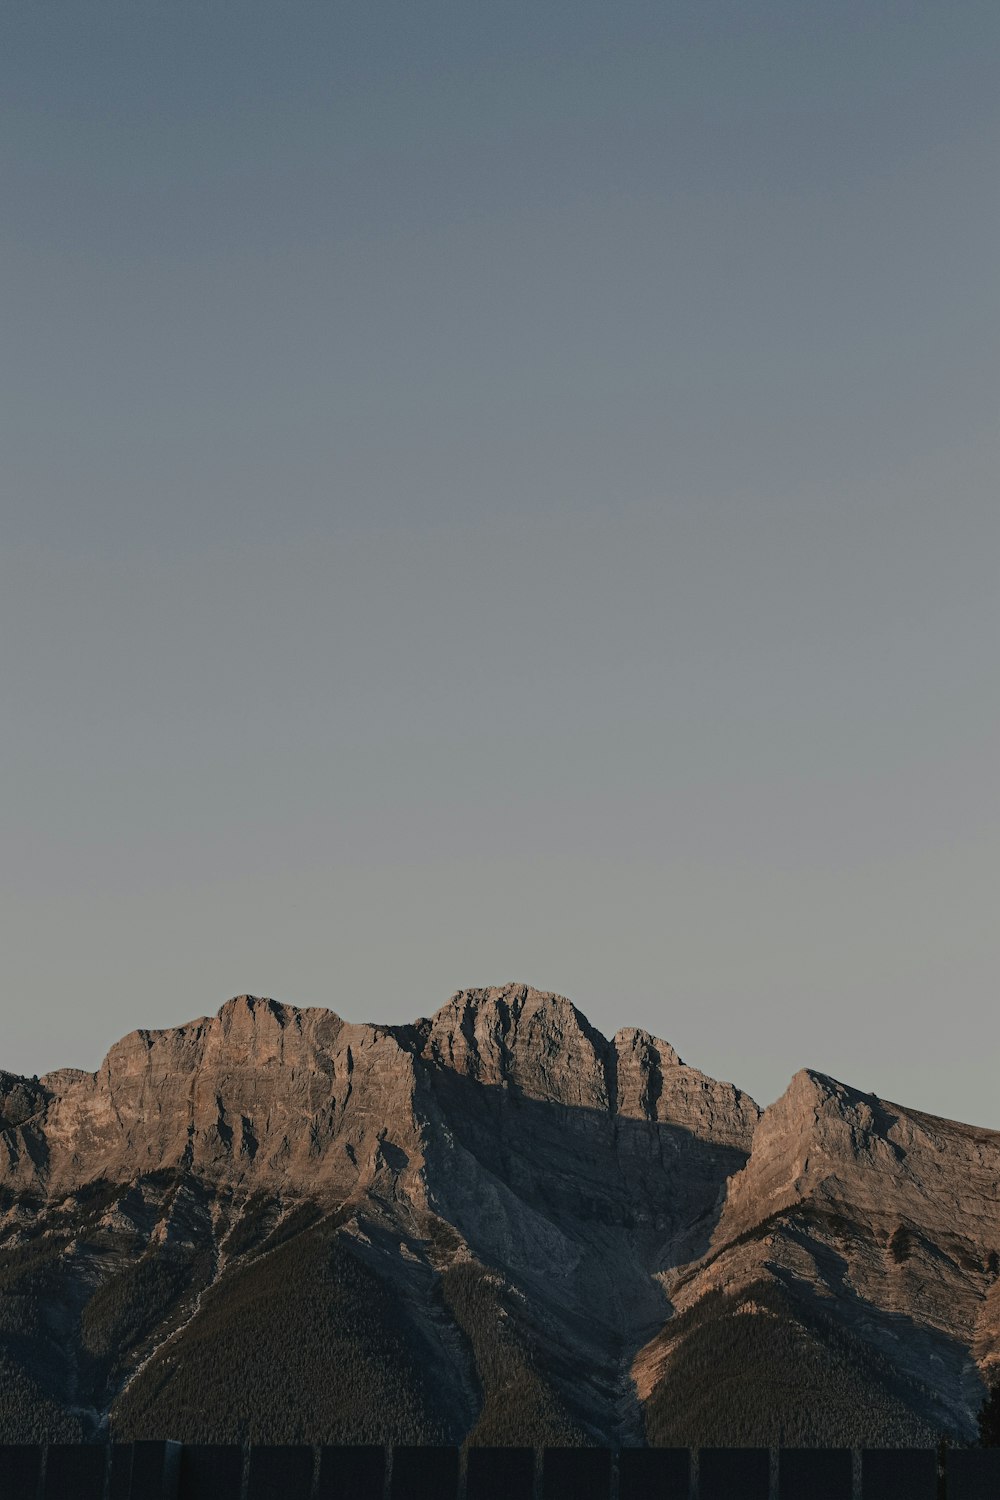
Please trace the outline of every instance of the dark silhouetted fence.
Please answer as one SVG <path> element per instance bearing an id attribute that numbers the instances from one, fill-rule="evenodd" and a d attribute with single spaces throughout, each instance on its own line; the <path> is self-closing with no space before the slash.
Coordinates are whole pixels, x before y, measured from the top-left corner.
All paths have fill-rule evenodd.
<path id="1" fill-rule="evenodd" d="M 457 1449 L 444 1447 L 425 1446 L 421 1447 L 398 1447 L 393 1450 L 390 1471 L 390 1500 L 457 1500 L 459 1473 L 459 1453 Z"/>
<path id="2" fill-rule="evenodd" d="M 298 1500 L 312 1495 L 315 1463 L 314 1449 L 304 1446 L 255 1447 L 250 1450 L 247 1472 L 246 1500 Z"/>
<path id="3" fill-rule="evenodd" d="M 387 1466 L 385 1449 L 367 1446 L 349 1447 L 328 1446 L 321 1449 L 316 1500 L 383 1500 Z"/>
<path id="4" fill-rule="evenodd" d="M 948 1500 L 997 1500 L 1000 1495 L 1000 1449 L 954 1450 L 947 1454 L 946 1470 Z"/>
<path id="5" fill-rule="evenodd" d="M 770 1455 L 767 1449 L 701 1449 L 698 1456 L 698 1500 L 735 1500 L 736 1495 L 742 1500 L 769 1500 L 770 1486 Z"/>
<path id="6" fill-rule="evenodd" d="M 663 1449 L 647 1448 L 624 1450 L 618 1456 L 618 1500 L 645 1500 L 655 1496 L 659 1500 L 688 1500 L 691 1489 L 691 1458 L 687 1449 Z"/>
<path id="7" fill-rule="evenodd" d="M 103 1447 L 59 1444 L 49 1446 L 45 1463 L 44 1492 L 45 1500 L 60 1500 L 67 1495 L 73 1495 L 75 1500 L 104 1500 L 107 1453 Z"/>
<path id="8" fill-rule="evenodd" d="M 853 1500 L 853 1467 L 852 1454 L 846 1450 L 789 1449 L 780 1453 L 778 1493 L 779 1500 Z"/>
<path id="9" fill-rule="evenodd" d="M 546 1448 L 542 1460 L 542 1500 L 609 1500 L 611 1473 L 611 1452 L 605 1449 L 567 1448 Z"/>
<path id="10" fill-rule="evenodd" d="M 42 1448 L 26 1446 L 7 1446 L 0 1448 L 0 1500 L 11 1500 L 22 1495 L 32 1496 L 37 1493 L 41 1472 Z"/>
<path id="11" fill-rule="evenodd" d="M 188 1500 L 243 1500 L 243 1483 L 244 1453 L 241 1447 L 218 1445 L 184 1445 L 180 1465 L 180 1493 Z"/>
<path id="12" fill-rule="evenodd" d="M 469 1449 L 467 1457 L 465 1500 L 533 1500 L 535 1489 L 536 1460 L 534 1450 L 529 1448 L 497 1448 L 481 1447 Z"/>
<path id="13" fill-rule="evenodd" d="M 861 1500 L 936 1500 L 938 1480 L 936 1454 L 929 1450 L 882 1449 L 864 1451 L 861 1456 Z"/>
<path id="14" fill-rule="evenodd" d="M 936 1453 L 924 1450 L 849 1450 L 763 1449 L 629 1449 L 616 1453 L 600 1448 L 473 1448 L 464 1454 L 451 1447 L 251 1447 L 145 1442 L 105 1445 L 0 1446 L 0 1500 L 942 1500 L 1000 1500 L 1000 1450 L 957 1449 L 948 1451 L 945 1476 L 939 1477 Z"/>

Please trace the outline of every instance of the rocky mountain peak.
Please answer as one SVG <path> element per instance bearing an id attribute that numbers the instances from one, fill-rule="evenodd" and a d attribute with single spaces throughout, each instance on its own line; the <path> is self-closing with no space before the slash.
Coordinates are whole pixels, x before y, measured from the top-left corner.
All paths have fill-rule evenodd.
<path id="1" fill-rule="evenodd" d="M 662 1067 L 684 1067 L 683 1061 L 672 1045 L 642 1028 L 624 1027 L 616 1031 L 613 1042 L 620 1055 L 635 1053 L 646 1055 L 652 1060 L 655 1053 L 655 1062 Z"/>
<path id="2" fill-rule="evenodd" d="M 514 1088 L 527 1098 L 678 1126 L 703 1139 L 747 1150 L 760 1112 L 752 1098 L 730 1084 L 719 1082 L 684 1064 L 673 1045 L 640 1028 L 622 1027 L 610 1041 L 565 997 L 521 984 L 459 991 L 424 1025 L 422 1057 L 488 1086 Z"/>
<path id="3" fill-rule="evenodd" d="M 42 1108 L 48 1095 L 47 1086 L 42 1082 L 28 1079 L 0 1070 L 0 1130 L 21 1126 Z"/>
<path id="4" fill-rule="evenodd" d="M 301 1009 L 288 1006 L 268 997 L 261 997 L 250 994 L 241 994 L 225 1002 L 217 1011 L 217 1019 L 226 1027 L 243 1024 L 254 1026 L 262 1024 L 284 1027 L 290 1016 L 301 1013 Z"/>
<path id="5" fill-rule="evenodd" d="M 565 997 L 514 983 L 496 987 L 458 991 L 433 1017 L 423 1046 L 423 1056 L 437 1065 L 447 1067 L 487 1085 L 513 1087 L 529 1098 L 606 1111 L 614 1105 L 607 1073 L 610 1044 Z"/>

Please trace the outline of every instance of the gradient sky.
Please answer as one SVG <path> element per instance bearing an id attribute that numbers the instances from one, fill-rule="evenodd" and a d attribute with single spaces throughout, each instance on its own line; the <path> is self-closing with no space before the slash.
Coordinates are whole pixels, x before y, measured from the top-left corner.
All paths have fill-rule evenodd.
<path id="1" fill-rule="evenodd" d="M 770 1100 L 802 1064 L 928 1110 L 1000 1127 L 1000 508 L 997 479 L 1000 8 L 994 0 L 759 0 L 227 3 L 7 0 L 0 23 L 0 669 L 0 859 L 3 989 L 0 1067 L 94 1066 L 120 1033 L 188 1020 L 247 990 L 364 1019 L 406 1020 L 435 1009 L 455 988 L 520 979 L 567 994 L 605 1031 L 639 1023 L 670 1039 L 688 1061 Z"/>

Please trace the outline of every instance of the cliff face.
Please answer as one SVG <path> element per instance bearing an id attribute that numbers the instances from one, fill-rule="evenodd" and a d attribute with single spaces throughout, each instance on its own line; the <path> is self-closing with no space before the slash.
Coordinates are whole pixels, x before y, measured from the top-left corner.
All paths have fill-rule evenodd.
<path id="1" fill-rule="evenodd" d="M 735 1297 L 766 1274 L 802 1301 L 832 1314 L 844 1331 L 888 1354 L 899 1376 L 929 1390 L 928 1415 L 939 1428 L 968 1434 L 984 1392 L 980 1373 L 1000 1360 L 998 1281 L 1000 1264 L 1000 1134 L 929 1116 L 852 1089 L 826 1076 L 804 1069 L 761 1118 L 747 1164 L 729 1180 L 724 1206 L 706 1254 L 673 1278 L 676 1308 L 686 1309 L 713 1288 Z M 639 1355 L 640 1370 L 650 1357 Z"/>
<path id="2" fill-rule="evenodd" d="M 375 1138 L 380 1129 L 411 1124 L 412 1056 L 385 1028 L 349 1025 L 324 1009 L 297 1010 L 245 995 L 224 1005 L 218 1015 L 162 1032 L 135 1031 L 114 1045 L 97 1074 L 63 1073 L 41 1079 L 41 1106 L 21 1132 L 6 1132 L 4 1183 L 54 1196 L 95 1180 L 128 1181 L 141 1174 L 184 1167 L 207 1182 L 296 1188 L 305 1184 L 323 1198 L 335 1198 L 378 1167 Z M 365 1143 L 361 1161 L 351 1160 L 351 1150 Z M 34 1151 L 26 1144 L 29 1127 L 38 1143 Z"/>
<path id="3" fill-rule="evenodd" d="M 930 1440 L 940 1428 L 967 1433 L 982 1395 L 981 1370 L 1000 1357 L 1000 1137 L 901 1109 L 805 1071 L 763 1116 L 748 1096 L 683 1064 L 670 1044 L 630 1027 L 607 1040 L 564 998 L 513 985 L 458 993 L 432 1018 L 401 1027 L 350 1024 L 325 1009 L 301 1010 L 244 995 L 210 1018 L 121 1040 L 95 1075 L 66 1070 L 32 1083 L 0 1072 L 0 1375 L 0 1436 L 113 1427 L 122 1433 L 286 1438 L 474 1436 L 479 1439 L 741 1441 L 736 1412 L 765 1440 L 798 1377 L 796 1339 L 822 1351 L 823 1414 L 803 1415 L 820 1439 L 891 1441 Z M 248 1389 L 225 1404 L 190 1401 L 209 1350 L 227 1348 Z M 291 1372 L 285 1330 L 297 1321 L 307 1357 Z M 714 1385 L 742 1379 L 740 1400 L 713 1401 Z M 350 1379 L 333 1346 L 350 1342 Z M 855 1372 L 860 1397 L 843 1394 Z"/>

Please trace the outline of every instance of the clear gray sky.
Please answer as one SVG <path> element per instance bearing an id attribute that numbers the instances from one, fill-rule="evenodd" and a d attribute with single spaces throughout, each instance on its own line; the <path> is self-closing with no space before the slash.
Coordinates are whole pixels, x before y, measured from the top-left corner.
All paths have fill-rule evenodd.
<path id="1" fill-rule="evenodd" d="M 997 480 L 1000 9 L 993 0 L 573 0 L 104 3 L 8 0 L 0 20 L 0 541 L 0 913 L 3 972 L 0 1066 L 31 1072 L 97 1062 L 126 1029 L 180 1023 L 245 990 L 387 1021 L 427 1014 L 458 987 L 521 979 L 568 994 L 603 1030 L 640 1023 L 671 1039 L 686 1059 L 769 1100 L 803 1064 L 927 1109 L 1000 1127 L 1000 509 Z"/>

